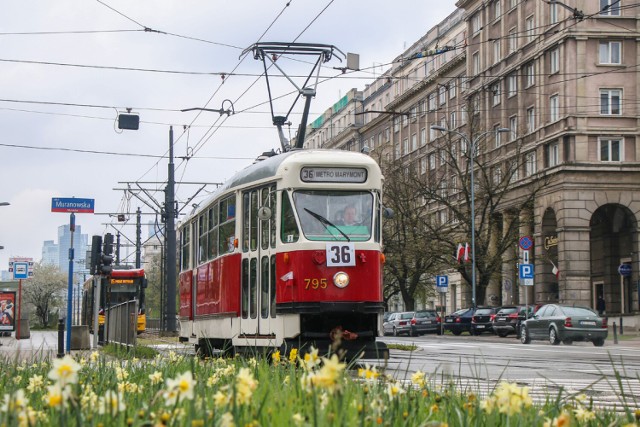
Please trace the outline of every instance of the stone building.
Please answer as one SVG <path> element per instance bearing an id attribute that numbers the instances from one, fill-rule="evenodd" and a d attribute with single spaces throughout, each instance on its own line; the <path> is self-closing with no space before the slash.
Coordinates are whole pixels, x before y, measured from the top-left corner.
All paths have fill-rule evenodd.
<path id="1" fill-rule="evenodd" d="M 467 110 L 470 104 L 479 118 L 481 131 L 508 127 L 509 133 L 479 141 L 493 172 L 498 173 L 516 160 L 518 166 L 511 185 L 514 201 L 526 183 L 545 182 L 530 208 L 523 210 L 516 202 L 504 206 L 503 217 L 520 217 L 520 236 L 531 236 L 534 242 L 529 257 L 536 270 L 532 288 L 519 286 L 517 263 L 522 254 L 515 251 L 505 259 L 501 274 L 490 286 L 488 294 L 498 294 L 502 304 L 562 302 L 594 307 L 598 296 L 605 297 L 608 314 L 639 312 L 640 270 L 640 242 L 638 238 L 638 216 L 640 212 L 640 176 L 637 101 L 640 89 L 638 82 L 640 19 L 633 8 L 625 7 L 625 0 L 601 0 L 597 3 L 566 0 L 563 4 L 516 0 L 459 0 L 458 9 L 398 57 L 391 68 L 362 91 L 361 114 L 357 116 L 357 100 L 350 111 L 353 120 L 346 120 L 337 138 L 325 137 L 321 146 L 329 148 L 385 150 L 385 155 L 411 163 L 420 171 L 440 167 L 434 142 L 445 136 L 429 128 L 436 125 L 468 135 Z M 468 285 L 459 283 L 446 307 L 451 310 L 470 303 Z M 307 131 L 307 143 L 314 139 L 314 128 Z M 521 148 L 513 159 L 515 145 Z M 493 300 L 477 304 L 493 304 Z"/>

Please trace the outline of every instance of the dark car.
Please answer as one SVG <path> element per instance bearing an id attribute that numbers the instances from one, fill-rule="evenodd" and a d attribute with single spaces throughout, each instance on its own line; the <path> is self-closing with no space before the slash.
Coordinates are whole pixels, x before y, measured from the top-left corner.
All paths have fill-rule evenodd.
<path id="1" fill-rule="evenodd" d="M 464 308 L 466 309 L 461 309 L 453 313 L 446 316 L 444 320 L 444 331 L 450 331 L 457 336 L 466 331 L 467 332 L 471 333 L 471 320 L 474 312 L 474 308 Z"/>
<path id="2" fill-rule="evenodd" d="M 519 338 L 520 334 L 520 328 L 521 324 L 527 317 L 531 317 L 534 309 L 533 305 L 528 305 L 529 316 L 526 316 L 527 305 L 519 305 L 517 306 L 507 306 L 503 307 L 496 313 L 492 327 L 494 331 L 498 336 L 503 337 L 513 333 Z"/>
<path id="3" fill-rule="evenodd" d="M 494 333 L 493 328 L 493 321 L 495 317 L 496 312 L 501 308 L 498 307 L 489 307 L 485 308 L 477 308 L 473 315 L 471 319 L 471 328 L 470 333 L 473 335 L 479 335 L 484 332 Z"/>
<path id="4" fill-rule="evenodd" d="M 432 309 L 427 309 L 421 310 L 415 312 L 413 317 L 410 322 L 411 328 L 410 334 L 413 336 L 424 334 L 428 332 L 441 334 L 441 320 L 436 311 Z"/>
<path id="5" fill-rule="evenodd" d="M 523 344 L 527 344 L 534 340 L 547 340 L 555 346 L 561 342 L 568 345 L 575 341 L 590 341 L 596 346 L 602 346 L 608 334 L 606 318 L 599 317 L 597 313 L 590 308 L 584 307 L 553 304 L 543 306 L 529 319 L 522 324 L 520 339 Z"/>
<path id="6" fill-rule="evenodd" d="M 390 334 L 394 336 L 397 336 L 401 334 L 405 334 L 409 335 L 411 331 L 411 327 L 410 322 L 414 315 L 414 312 L 397 312 L 390 315 L 386 322 L 383 323 L 383 327 L 384 335 Z"/>

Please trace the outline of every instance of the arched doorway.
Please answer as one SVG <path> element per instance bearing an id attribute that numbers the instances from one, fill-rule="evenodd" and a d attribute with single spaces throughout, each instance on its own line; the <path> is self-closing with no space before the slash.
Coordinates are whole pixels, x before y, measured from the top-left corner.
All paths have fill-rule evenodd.
<path id="1" fill-rule="evenodd" d="M 632 213 L 627 207 L 617 204 L 607 204 L 598 208 L 593 214 L 590 220 L 591 287 L 591 301 L 594 308 L 598 296 L 602 295 L 606 302 L 606 312 L 611 313 L 629 313 L 638 309 L 638 296 L 635 288 L 632 284 L 632 276 L 621 276 L 618 269 L 621 264 L 632 264 L 633 254 L 633 243 L 636 239 L 636 220 Z M 633 274 L 637 277 L 637 271 Z"/>

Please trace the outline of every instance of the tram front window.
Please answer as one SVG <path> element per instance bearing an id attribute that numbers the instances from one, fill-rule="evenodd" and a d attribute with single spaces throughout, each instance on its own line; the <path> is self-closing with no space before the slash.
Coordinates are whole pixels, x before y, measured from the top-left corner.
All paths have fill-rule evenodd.
<path id="1" fill-rule="evenodd" d="M 317 241 L 333 241 L 337 240 L 360 241 L 369 240 L 371 236 L 373 211 L 373 195 L 369 192 L 323 191 L 295 191 L 293 195 L 294 205 L 301 223 L 302 232 L 308 240 Z"/>

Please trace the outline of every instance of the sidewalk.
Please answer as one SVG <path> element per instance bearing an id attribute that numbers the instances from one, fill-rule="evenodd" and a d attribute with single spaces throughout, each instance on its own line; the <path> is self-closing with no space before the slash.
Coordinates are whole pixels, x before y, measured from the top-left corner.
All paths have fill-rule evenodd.
<path id="1" fill-rule="evenodd" d="M 16 340 L 14 336 L 8 337 L 0 337 L 0 359 L 21 360 L 39 360 L 47 358 L 56 358 L 58 350 L 58 331 L 32 331 L 30 333 L 30 338 L 26 339 Z M 78 352 L 84 352 L 89 350 L 81 350 Z"/>

